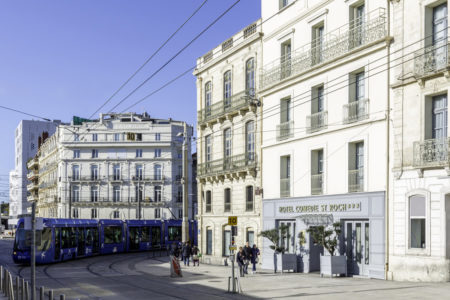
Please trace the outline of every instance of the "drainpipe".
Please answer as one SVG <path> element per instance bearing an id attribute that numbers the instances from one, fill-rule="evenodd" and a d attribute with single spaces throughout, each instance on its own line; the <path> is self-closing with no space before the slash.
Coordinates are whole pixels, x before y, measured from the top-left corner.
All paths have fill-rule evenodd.
<path id="1" fill-rule="evenodd" d="M 387 82 L 386 86 L 387 92 L 387 110 L 386 133 L 386 182 L 385 205 L 385 227 L 386 225 L 385 232 L 386 237 L 385 250 L 385 279 L 388 280 L 389 264 L 389 215 L 390 175 L 390 116 L 390 48 L 391 42 L 390 38 L 391 34 L 390 29 L 390 0 L 387 0 L 387 35 L 388 39 L 387 52 Z"/>

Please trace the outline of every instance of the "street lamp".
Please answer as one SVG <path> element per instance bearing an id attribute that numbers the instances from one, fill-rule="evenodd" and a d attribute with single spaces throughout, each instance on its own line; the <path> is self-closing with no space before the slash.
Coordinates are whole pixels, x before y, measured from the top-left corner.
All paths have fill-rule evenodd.
<path id="1" fill-rule="evenodd" d="M 189 137 L 187 131 L 187 125 L 185 121 L 183 124 L 183 133 L 178 133 L 177 136 L 183 136 L 182 155 L 182 163 L 183 161 L 182 168 L 183 174 L 182 178 L 183 190 L 182 205 L 183 209 L 182 228 L 182 241 L 184 242 L 188 240 L 189 236 L 188 212 L 188 154 L 188 141 Z"/>

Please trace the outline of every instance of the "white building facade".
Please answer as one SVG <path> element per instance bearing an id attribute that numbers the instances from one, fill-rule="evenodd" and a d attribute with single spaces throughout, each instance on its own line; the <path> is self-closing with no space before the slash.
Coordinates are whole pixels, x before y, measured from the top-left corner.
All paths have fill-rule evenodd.
<path id="1" fill-rule="evenodd" d="M 347 269 L 349 274 L 385 279 L 385 208 L 388 166 L 387 155 L 388 151 L 387 126 L 389 79 L 385 67 L 388 61 L 390 40 L 388 32 L 388 0 L 311 1 L 262 1 L 263 58 L 258 95 L 263 105 L 262 120 L 262 160 L 264 197 L 263 202 L 263 230 L 271 229 L 286 224 L 289 228 L 289 238 L 282 241 L 287 253 L 297 254 L 298 270 L 305 272 L 319 271 L 320 257 L 324 250 L 315 244 L 306 231 L 309 227 L 340 222 L 342 230 L 338 254 L 347 256 Z M 270 242 L 264 238 L 262 262 L 264 268 L 274 269 L 273 251 L 269 248 Z M 306 236 L 306 244 L 300 245 L 300 232 Z"/>
<path id="2" fill-rule="evenodd" d="M 429 281 L 450 281 L 450 188 L 448 124 L 449 66 L 448 41 L 448 1 L 427 0 L 423 1 L 392 1 L 392 31 L 395 42 L 392 49 L 396 63 L 392 70 L 392 84 L 393 134 L 391 152 L 394 158 L 393 171 L 392 205 L 390 205 L 389 268 L 389 278 L 396 280 Z"/>
<path id="3" fill-rule="evenodd" d="M 100 119 L 92 122 L 60 126 L 55 134 L 46 140 L 40 149 L 39 162 L 39 215 L 43 217 L 97 219 L 182 219 L 182 150 L 184 122 L 151 118 L 148 114 L 123 113 L 125 114 L 101 114 Z M 191 148 L 188 144 L 189 187 L 188 195 L 192 195 L 191 188 Z M 191 197 L 189 196 L 189 219 L 193 219 Z M 192 137 L 192 127 L 187 126 L 188 138 Z"/>
<path id="4" fill-rule="evenodd" d="M 242 245 L 246 242 L 260 245 L 257 235 L 261 228 L 261 196 L 260 192 L 261 182 L 260 137 L 261 130 L 260 115 L 261 108 L 257 100 L 258 72 L 262 56 L 261 49 L 261 24 L 258 20 L 230 38 L 197 60 L 197 67 L 193 74 L 197 77 L 197 108 L 198 112 L 197 127 L 197 167 L 199 246 L 205 263 L 223 264 L 230 253 L 230 247 L 233 238 L 236 245 Z M 238 216 L 237 236 L 232 237 L 232 230 L 228 223 L 228 216 Z"/>
<path id="5" fill-rule="evenodd" d="M 60 122 L 56 121 L 51 122 L 47 121 L 22 120 L 17 127 L 15 131 L 15 168 L 10 173 L 10 195 L 12 196 L 10 199 L 10 214 L 9 225 L 13 226 L 17 223 L 19 215 L 27 214 L 29 205 L 27 201 L 27 186 L 28 182 L 27 177 L 27 161 L 36 155 L 38 147 L 38 137 L 44 132 L 48 132 L 50 135 L 54 133 L 57 126 Z"/>

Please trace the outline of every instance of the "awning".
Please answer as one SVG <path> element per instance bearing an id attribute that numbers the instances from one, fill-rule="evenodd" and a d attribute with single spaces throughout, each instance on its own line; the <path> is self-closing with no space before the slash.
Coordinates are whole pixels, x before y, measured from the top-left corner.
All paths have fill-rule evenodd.
<path id="1" fill-rule="evenodd" d="M 324 225 L 324 226 L 333 224 L 333 215 L 329 214 L 304 214 L 297 217 L 297 218 L 301 220 L 308 226 L 313 226 Z"/>

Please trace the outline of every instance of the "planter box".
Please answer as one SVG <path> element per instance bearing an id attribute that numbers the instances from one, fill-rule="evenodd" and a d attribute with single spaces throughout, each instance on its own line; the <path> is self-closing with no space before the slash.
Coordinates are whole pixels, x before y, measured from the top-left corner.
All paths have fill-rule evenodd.
<path id="1" fill-rule="evenodd" d="M 321 256 L 320 259 L 320 276 L 323 277 L 323 275 L 327 275 L 332 276 L 335 274 L 345 274 L 346 277 L 347 275 L 347 267 L 346 256 Z"/>

